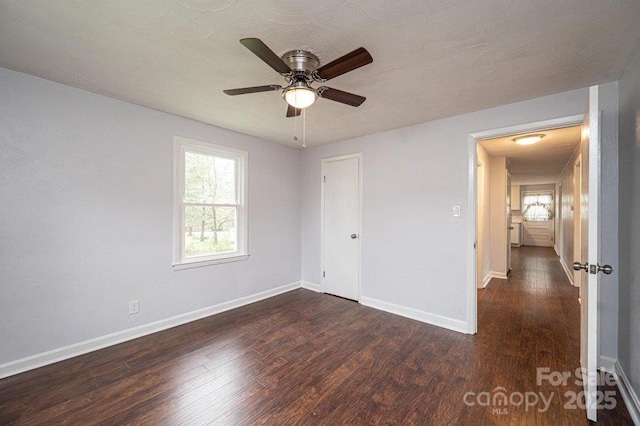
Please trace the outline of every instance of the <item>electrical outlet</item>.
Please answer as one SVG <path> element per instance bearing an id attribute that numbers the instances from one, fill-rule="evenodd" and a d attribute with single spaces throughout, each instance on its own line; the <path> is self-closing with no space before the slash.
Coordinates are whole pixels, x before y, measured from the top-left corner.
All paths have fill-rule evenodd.
<path id="1" fill-rule="evenodd" d="M 132 300 L 134 301 L 129 301 L 129 306 L 128 304 L 129 310 L 129 315 L 131 315 L 139 313 L 139 300 Z"/>

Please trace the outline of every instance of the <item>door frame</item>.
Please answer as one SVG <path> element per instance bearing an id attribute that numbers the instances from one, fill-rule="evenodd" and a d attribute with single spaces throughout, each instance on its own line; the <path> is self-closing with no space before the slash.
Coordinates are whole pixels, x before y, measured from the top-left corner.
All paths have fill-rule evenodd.
<path id="1" fill-rule="evenodd" d="M 582 213 L 581 199 L 582 179 L 582 154 L 579 154 L 573 165 L 574 186 L 573 197 L 573 204 L 574 208 L 573 213 L 573 254 L 572 252 L 573 262 L 577 261 L 581 261 L 582 255 L 581 237 L 582 231 L 582 221 L 581 217 Z M 572 285 L 579 288 L 581 292 L 582 271 L 577 271 L 573 270 L 573 280 Z M 575 173 L 577 169 L 580 173 Z"/>
<path id="2" fill-rule="evenodd" d="M 484 211 L 483 212 L 482 223 L 480 220 L 480 215 L 477 213 L 476 222 L 476 228 L 475 232 L 476 236 L 475 241 L 477 249 L 476 252 L 476 260 L 481 254 L 484 256 L 484 243 L 487 231 L 484 225 Z M 483 211 L 486 210 L 486 204 L 485 183 L 484 179 L 486 167 L 482 161 L 478 160 L 477 163 L 477 171 L 481 169 L 481 173 L 477 173 L 475 177 L 482 176 L 482 182 L 476 177 L 476 186 L 477 184 L 476 194 L 480 194 L 480 188 L 482 188 L 482 197 Z M 484 257 L 483 257 L 481 262 L 476 262 L 476 284 L 478 289 L 484 288 Z M 481 201 L 479 196 L 478 203 Z M 477 275 L 481 272 L 482 276 Z M 479 232 L 482 228 L 482 233 Z"/>
<path id="3" fill-rule="evenodd" d="M 506 203 L 507 222 L 505 231 L 506 233 L 506 275 L 508 276 L 512 269 L 511 267 L 512 253 L 511 241 L 512 215 L 511 204 L 512 202 L 511 197 L 511 193 L 512 177 L 509 168 L 510 164 L 507 158 L 506 161 L 506 191 L 505 199 Z"/>
<path id="4" fill-rule="evenodd" d="M 363 155 L 361 151 L 360 153 L 355 153 L 321 159 L 321 172 L 320 183 L 321 189 L 320 193 L 321 197 L 321 232 L 320 241 L 321 245 L 320 262 L 321 272 L 323 275 L 324 267 L 325 227 L 325 215 L 324 213 L 325 201 L 324 180 L 326 164 L 333 162 L 356 158 L 358 159 L 358 250 L 358 295 L 356 300 L 359 302 L 362 296 L 362 239 L 363 235 L 362 216 L 363 184 Z M 325 294 L 324 287 L 324 276 L 320 276 L 320 292 Z"/>
<path id="5" fill-rule="evenodd" d="M 536 132 L 578 125 L 582 125 L 584 114 L 570 116 L 523 124 L 483 131 L 469 133 L 468 138 L 468 209 L 469 213 L 467 221 L 468 230 L 467 237 L 467 313 L 468 334 L 477 334 L 477 252 L 476 248 L 477 222 L 477 145 L 479 140 L 490 139 L 524 133 Z"/>

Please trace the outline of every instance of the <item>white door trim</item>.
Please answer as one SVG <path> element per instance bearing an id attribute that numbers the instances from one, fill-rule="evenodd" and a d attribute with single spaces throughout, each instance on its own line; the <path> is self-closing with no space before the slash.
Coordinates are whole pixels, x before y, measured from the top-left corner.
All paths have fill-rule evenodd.
<path id="1" fill-rule="evenodd" d="M 485 288 L 488 283 L 484 281 L 489 275 L 484 273 L 484 243 L 486 236 L 486 230 L 483 223 L 480 223 L 479 214 L 476 221 L 475 237 L 476 253 L 476 275 L 479 271 L 482 276 L 476 276 L 477 284 L 477 288 Z M 484 188 L 485 184 L 484 179 L 485 174 L 484 163 L 480 160 L 478 160 L 476 170 L 481 169 L 482 171 L 482 190 L 483 206 L 486 210 L 485 202 L 486 196 Z M 476 194 L 479 194 L 480 183 L 479 179 L 476 179 Z M 479 229 L 483 229 L 482 238 L 480 238 Z M 478 260 L 482 261 L 482 267 L 478 264 Z M 481 253 L 483 258 L 479 258 Z M 475 176 L 479 176 L 477 172 Z"/>
<path id="2" fill-rule="evenodd" d="M 582 184 L 582 154 L 580 153 L 573 164 L 574 187 L 573 196 L 573 201 L 574 209 L 573 213 L 574 217 L 572 227 L 573 225 L 573 248 L 572 259 L 570 259 L 570 265 L 577 261 L 581 261 L 582 257 L 581 236 L 582 232 L 581 229 L 582 225 L 581 220 L 581 203 L 580 199 Z M 581 289 L 582 274 L 582 270 L 578 271 L 573 270 L 572 285 Z M 580 173 L 576 173 L 576 169 L 578 169 Z M 580 295 L 578 299 L 580 300 Z"/>
<path id="3" fill-rule="evenodd" d="M 321 234 L 320 238 L 321 248 L 321 270 L 324 275 L 324 243 L 325 228 L 324 205 L 325 201 L 324 192 L 324 180 L 326 164 L 337 161 L 345 160 L 354 158 L 358 158 L 358 185 L 359 189 L 358 204 L 358 294 L 357 301 L 360 301 L 362 294 L 362 240 L 363 236 L 362 215 L 363 183 L 363 153 L 354 153 L 345 155 L 321 159 L 321 177 L 320 181 L 321 191 Z M 324 294 L 324 276 L 320 276 L 320 291 Z"/>
<path id="4" fill-rule="evenodd" d="M 477 144 L 479 140 L 489 139 L 522 133 L 549 130 L 583 124 L 584 114 L 571 116 L 489 130 L 470 133 L 468 137 L 468 210 L 467 227 L 469 231 L 467 235 L 467 278 L 467 312 L 468 334 L 477 334 L 477 262 L 475 245 L 477 232 Z"/>

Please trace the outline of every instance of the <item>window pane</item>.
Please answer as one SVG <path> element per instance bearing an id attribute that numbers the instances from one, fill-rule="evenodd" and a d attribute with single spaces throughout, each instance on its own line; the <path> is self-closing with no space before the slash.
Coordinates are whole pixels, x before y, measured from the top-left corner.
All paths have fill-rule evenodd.
<path id="1" fill-rule="evenodd" d="M 186 152 L 185 157 L 185 202 L 217 204 L 236 204 L 235 165 L 234 160 L 196 153 Z"/>
<path id="2" fill-rule="evenodd" d="M 523 214 L 526 220 L 531 221 L 545 221 L 551 219 L 551 211 L 548 205 L 537 203 L 539 204 L 533 204 L 528 206 L 525 210 Z"/>
<path id="3" fill-rule="evenodd" d="M 524 198 L 524 204 L 534 204 L 538 203 L 545 204 L 549 204 L 553 201 L 551 195 L 547 194 L 535 194 L 533 195 L 525 195 Z"/>
<path id="4" fill-rule="evenodd" d="M 552 195 L 548 193 L 525 193 L 523 197 L 523 203 L 524 207 L 523 212 L 523 217 L 528 221 L 546 221 L 553 218 L 553 213 L 551 209 L 551 205 L 553 201 Z"/>
<path id="5" fill-rule="evenodd" d="M 223 253 L 237 252 L 236 207 L 207 207 L 185 206 L 185 257 L 212 255 Z"/>

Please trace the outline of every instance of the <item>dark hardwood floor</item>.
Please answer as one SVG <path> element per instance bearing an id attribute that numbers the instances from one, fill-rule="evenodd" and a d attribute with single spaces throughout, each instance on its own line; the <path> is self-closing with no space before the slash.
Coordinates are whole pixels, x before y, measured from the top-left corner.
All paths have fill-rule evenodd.
<path id="1" fill-rule="evenodd" d="M 198 425 L 203 424 L 465 424 L 587 424 L 584 410 L 562 408 L 571 401 L 564 393 L 581 391 L 572 378 L 567 386 L 536 385 L 536 367 L 547 367 L 552 371 L 574 371 L 579 365 L 579 309 L 576 290 L 569 285 L 552 249 L 522 248 L 514 251 L 514 269 L 508 281 L 493 280 L 485 290 L 479 290 L 479 333 L 472 337 L 378 311 L 346 300 L 301 289 L 228 312 L 1 380 L 0 385 L 0 424 Z M 493 396 L 501 386 L 506 394 L 533 392 L 553 395 L 548 411 L 542 413 L 543 402 L 527 409 L 523 405 L 483 405 L 487 391 Z M 623 402 L 616 391 L 617 408 L 599 412 L 602 424 L 632 424 Z M 617 391 L 614 386 L 602 390 Z"/>

